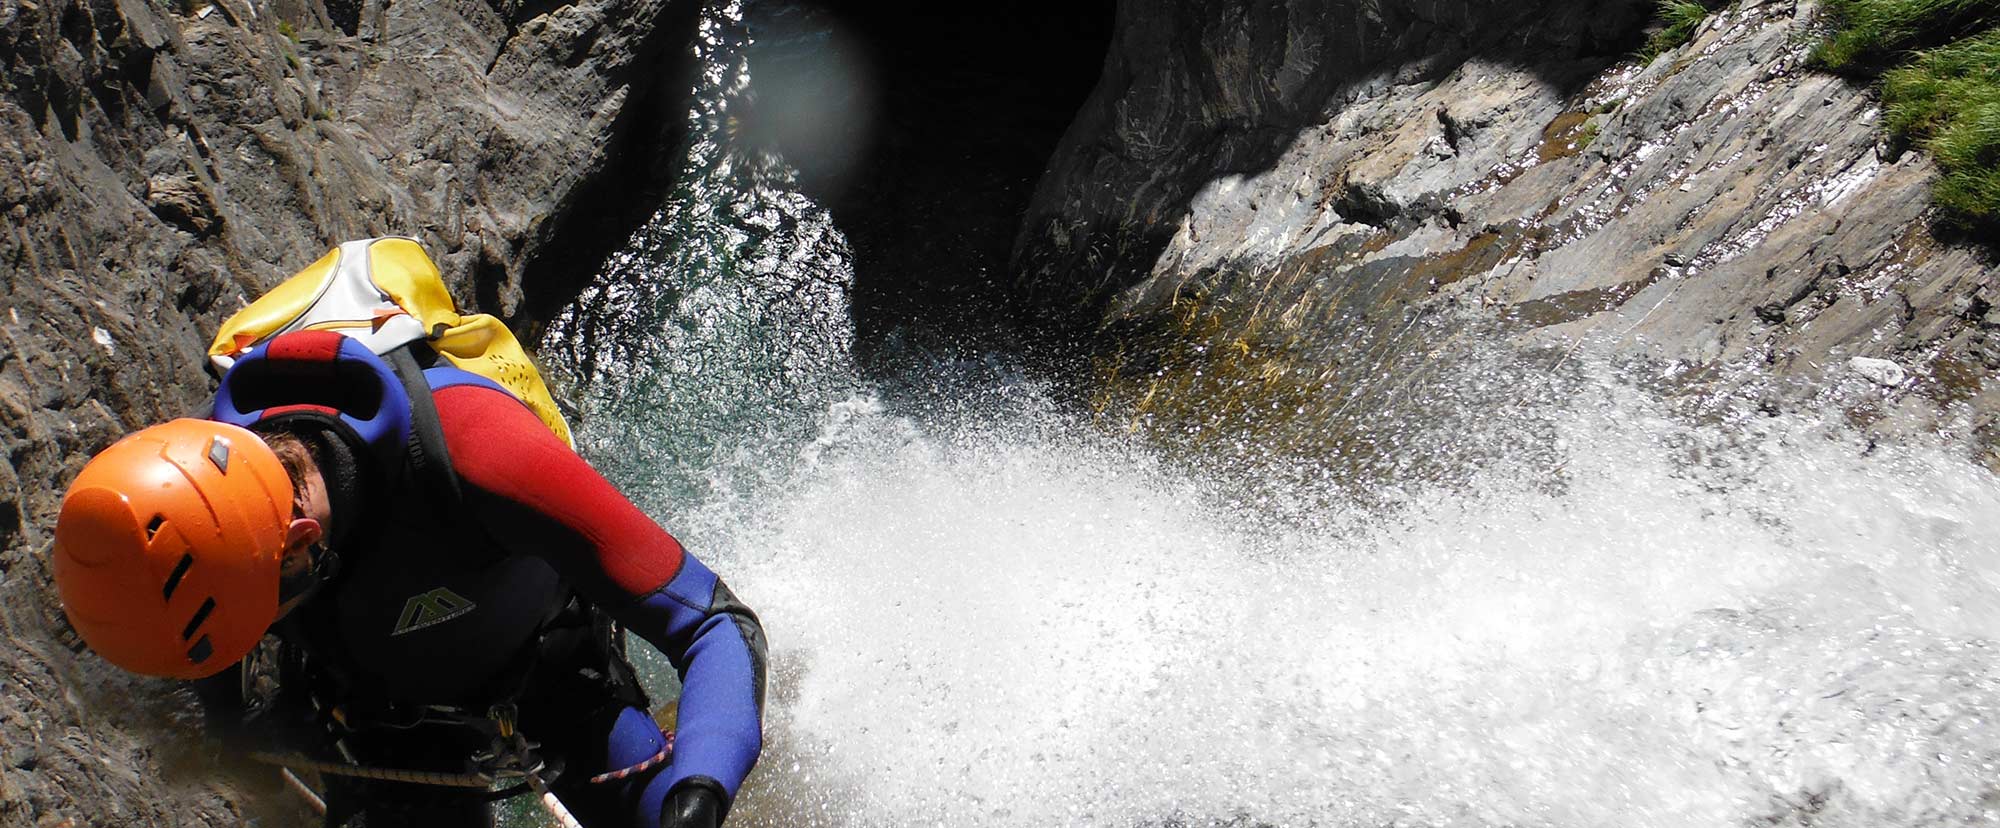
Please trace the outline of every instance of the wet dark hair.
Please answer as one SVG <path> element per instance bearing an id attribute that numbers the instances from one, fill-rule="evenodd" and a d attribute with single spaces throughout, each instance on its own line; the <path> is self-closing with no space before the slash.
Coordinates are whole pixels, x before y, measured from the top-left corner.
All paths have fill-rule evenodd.
<path id="1" fill-rule="evenodd" d="M 316 476 L 318 488 L 327 500 L 330 518 L 323 527 L 326 534 L 325 546 L 338 547 L 351 529 L 365 522 L 360 517 L 365 500 L 359 454 L 334 431 L 310 422 L 296 422 L 253 428 L 278 457 L 294 487 L 294 518 L 306 517 L 308 504 L 306 482 Z"/>
<path id="2" fill-rule="evenodd" d="M 306 513 L 306 484 L 313 471 L 325 468 L 325 450 L 319 440 L 304 438 L 290 431 L 274 430 L 256 432 L 278 457 L 294 489 L 294 518 L 304 517 Z"/>

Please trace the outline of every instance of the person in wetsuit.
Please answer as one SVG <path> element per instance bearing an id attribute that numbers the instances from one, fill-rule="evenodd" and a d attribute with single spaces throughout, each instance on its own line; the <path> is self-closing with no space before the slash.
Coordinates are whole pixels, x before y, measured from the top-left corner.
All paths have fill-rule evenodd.
<path id="1" fill-rule="evenodd" d="M 53 548 L 55 579 L 70 621 L 89 646 L 116 666 L 151 675 L 195 679 L 231 668 L 273 630 L 300 657 L 289 678 L 304 680 L 345 758 L 362 766 L 456 770 L 490 743 L 490 718 L 506 718 L 548 762 L 555 792 L 588 826 L 708 827 L 720 824 L 761 749 L 764 638 L 756 618 L 714 574 L 547 429 L 524 404 L 492 381 L 452 368 L 414 344 L 392 365 L 350 338 L 321 330 L 279 336 L 245 355 L 225 374 L 209 419 L 180 419 L 131 434 L 87 463 L 65 496 Z M 360 814 L 370 826 L 491 824 L 485 799 L 449 789 L 395 782 L 330 780 L 329 824 Z M 611 621 L 653 645 L 681 672 L 683 688 L 670 756 L 616 640 Z"/>

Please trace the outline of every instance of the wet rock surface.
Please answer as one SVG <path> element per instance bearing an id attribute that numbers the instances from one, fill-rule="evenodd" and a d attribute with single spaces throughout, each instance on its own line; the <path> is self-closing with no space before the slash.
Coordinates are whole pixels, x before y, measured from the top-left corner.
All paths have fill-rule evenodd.
<path id="1" fill-rule="evenodd" d="M 1882 399 L 1869 427 L 1889 431 L 1935 428 L 1944 406 L 1970 413 L 1968 431 L 1984 454 L 2000 398 L 1981 378 L 2000 365 L 1990 331 L 1997 269 L 1989 247 L 1934 236 L 1926 217 L 1931 163 L 1880 144 L 1877 104 L 1867 89 L 1811 69 L 1804 58 L 1816 36 L 1811 3 L 1753 0 L 1714 12 L 1687 44 L 1639 66 L 1613 31 L 1638 27 L 1590 4 L 1550 3 L 1384 18 L 1338 3 L 1293 3 L 1246 14 L 1207 9 L 1160 16 L 1123 8 L 1107 74 L 1040 184 L 1014 255 L 1029 320 L 1095 339 L 1100 369 L 1138 405 L 1178 393 L 1255 390 L 1200 410 L 1207 426 L 1241 425 L 1217 409 L 1283 406 L 1304 430 L 1324 429 L 1332 410 L 1369 411 L 1366 377 L 1407 374 L 1471 327 L 1495 328 L 1513 341 L 1565 353 L 1583 339 L 1693 367 L 1761 362 L 1777 377 L 1855 376 L 1854 357 Z"/>
<path id="2" fill-rule="evenodd" d="M 684 122 L 686 46 L 699 7 L 667 0 L 589 0 L 566 4 L 483 3 L 476 0 L 162 2 L 158 0 L 0 0 L 0 337 L 0 412 L 10 461 L 0 479 L 0 662 L 0 825 L 238 825 L 250 817 L 236 775 L 217 773 L 219 747 L 187 736 L 188 700 L 169 683 L 133 680 L 80 653 L 63 630 L 44 559 L 62 486 L 88 456 L 128 429 L 196 409 L 212 386 L 200 368 L 208 334 L 230 312 L 342 239 L 391 234 L 416 236 L 433 252 L 458 297 L 532 330 L 537 312 L 590 273 L 615 238 L 652 210 L 661 146 L 672 147 Z"/>

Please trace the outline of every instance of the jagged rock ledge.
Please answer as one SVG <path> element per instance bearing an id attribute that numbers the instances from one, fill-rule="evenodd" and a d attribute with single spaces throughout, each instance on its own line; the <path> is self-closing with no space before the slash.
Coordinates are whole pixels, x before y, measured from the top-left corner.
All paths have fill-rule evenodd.
<path id="1" fill-rule="evenodd" d="M 60 641 L 44 558 L 61 487 L 88 455 L 130 428 L 193 409 L 211 388 L 200 367 L 208 334 L 227 313 L 342 239 L 387 234 L 417 236 L 434 253 L 458 296 L 527 329 L 595 270 L 596 262 L 653 207 L 683 121 L 699 4 L 680 0 L 581 0 L 573 3 L 453 0 L 0 0 L 0 336 L 0 411 L 10 463 L 0 475 L 0 662 L 0 825 L 203 825 L 243 823 L 243 797 L 215 780 L 213 750 L 154 725 L 187 714 L 169 684 L 127 679 Z"/>
<path id="2" fill-rule="evenodd" d="M 1025 316 L 1080 335 L 1097 355 L 1116 409 L 1270 450 L 1268 440 L 1240 438 L 1268 410 L 1284 411 L 1291 438 L 1340 441 L 1336 415 L 1383 419 L 1382 377 L 1407 377 L 1465 326 L 1489 324 L 1513 341 L 1560 351 L 1586 336 L 1615 354 L 1643 355 L 1697 368 L 1762 362 L 1776 378 L 1863 378 L 1880 386 L 1865 425 L 1883 431 L 1932 429 L 1953 409 L 1980 456 L 1992 465 L 2000 391 L 1982 378 L 2000 367 L 2000 271 L 1987 248 L 1934 237 L 1926 220 L 1929 160 L 1880 145 L 1871 91 L 1809 68 L 1805 56 L 1818 36 L 1811 2 L 1748 0 L 1714 12 L 1689 42 L 1642 66 L 1633 60 L 1643 7 L 1557 0 L 1518 5 L 1440 2 L 1396 5 L 1309 0 L 1237 11 L 1211 3 L 1162 14 L 1123 2 L 1107 71 L 1040 184 L 1013 254 Z"/>

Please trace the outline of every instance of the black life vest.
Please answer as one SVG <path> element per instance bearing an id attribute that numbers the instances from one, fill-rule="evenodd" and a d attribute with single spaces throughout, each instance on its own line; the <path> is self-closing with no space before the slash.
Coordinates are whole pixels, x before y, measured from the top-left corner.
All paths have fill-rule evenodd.
<path id="1" fill-rule="evenodd" d="M 545 628 L 575 602 L 573 592 L 541 557 L 509 552 L 467 516 L 431 395 L 446 388 L 472 384 L 508 394 L 500 384 L 437 360 L 424 368 L 419 344 L 378 357 L 361 342 L 332 332 L 304 331 L 282 335 L 246 353 L 223 375 L 211 418 L 243 426 L 327 429 L 347 441 L 361 459 L 366 505 L 334 520 L 357 521 L 341 540 L 342 571 L 285 625 L 288 635 L 337 680 L 344 703 L 478 706 L 496 703 L 516 692 L 538 653 Z"/>

